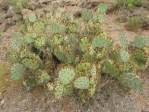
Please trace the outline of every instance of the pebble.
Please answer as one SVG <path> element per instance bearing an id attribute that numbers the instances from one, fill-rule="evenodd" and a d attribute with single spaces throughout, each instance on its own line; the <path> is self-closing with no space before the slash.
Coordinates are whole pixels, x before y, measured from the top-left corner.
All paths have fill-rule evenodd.
<path id="1" fill-rule="evenodd" d="M 3 106 L 5 102 L 4 98 L 2 101 L 1 99 L 0 106 Z"/>

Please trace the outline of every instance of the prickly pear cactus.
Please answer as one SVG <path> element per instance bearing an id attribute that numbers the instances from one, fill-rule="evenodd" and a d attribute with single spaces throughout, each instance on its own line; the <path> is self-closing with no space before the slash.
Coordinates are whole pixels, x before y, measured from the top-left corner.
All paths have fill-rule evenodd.
<path id="1" fill-rule="evenodd" d="M 32 53 L 29 53 L 27 54 L 26 55 L 22 57 L 21 63 L 27 68 L 32 69 L 34 70 L 39 68 L 42 62 L 40 58 L 38 58 L 40 57 Z"/>
<path id="2" fill-rule="evenodd" d="M 30 76 L 26 79 L 23 81 L 23 84 L 27 91 L 29 91 L 33 89 L 37 86 L 37 83 L 34 76 L 30 74 L 32 76 Z"/>
<path id="3" fill-rule="evenodd" d="M 137 49 L 133 51 L 132 54 L 132 58 L 134 61 L 139 67 L 139 68 L 144 69 L 145 69 L 147 63 L 147 59 L 148 59 L 147 55 L 143 49 Z"/>
<path id="4" fill-rule="evenodd" d="M 81 100 L 85 100 L 86 98 L 87 97 L 82 97 L 84 96 L 88 96 L 88 98 L 92 97 L 95 93 L 96 91 L 97 85 L 100 81 L 101 74 L 100 71 L 101 73 L 100 68 L 100 64 L 94 64 L 86 62 L 81 62 L 83 63 L 79 63 L 76 67 L 76 71 L 77 75 L 76 77 L 77 77 L 74 82 L 74 87 L 79 91 L 81 91 L 79 95 L 81 95 L 82 96 Z"/>
<path id="5" fill-rule="evenodd" d="M 11 70 L 11 78 L 15 80 L 23 79 L 23 84 L 27 90 L 31 90 L 38 86 L 47 87 L 49 91 L 53 93 L 58 100 L 64 96 L 73 94 L 78 97 L 84 102 L 90 99 L 96 92 L 98 86 L 102 85 L 102 77 L 106 75 L 119 82 L 122 87 L 135 90 L 142 91 L 142 83 L 140 79 L 136 73 L 140 73 L 138 72 L 144 70 L 148 67 L 149 63 L 149 43 L 148 39 L 140 36 L 135 39 L 132 44 L 128 42 L 125 34 L 121 32 L 120 39 L 120 44 L 115 45 L 112 39 L 108 37 L 107 33 L 102 30 L 101 26 L 104 21 L 104 17 L 108 8 L 105 4 L 101 4 L 95 12 L 90 9 L 84 9 L 81 14 L 81 18 L 74 18 L 72 14 L 71 17 L 66 16 L 65 12 L 52 14 L 47 17 L 38 17 L 34 14 L 24 20 L 25 26 L 20 28 L 20 32 L 16 33 L 12 36 L 12 40 L 9 52 L 8 51 L 7 57 L 10 61 L 12 65 Z"/>
<path id="6" fill-rule="evenodd" d="M 14 64 L 11 68 L 11 78 L 14 80 L 18 80 L 22 78 L 24 73 L 25 73 L 25 68 L 22 64 L 16 63 L 18 64 Z"/>
<path id="7" fill-rule="evenodd" d="M 35 40 L 35 47 L 37 48 L 41 48 L 45 47 L 47 40 L 46 38 L 48 37 L 40 36 L 42 37 L 37 37 Z"/>
<path id="8" fill-rule="evenodd" d="M 66 63 L 70 64 L 75 63 L 76 59 L 76 52 L 75 48 L 70 44 L 72 44 L 70 39 L 72 39 L 68 37 L 70 36 L 65 35 L 67 36 L 58 35 L 54 35 L 51 41 L 52 46 L 54 55 L 58 58 L 58 60 L 64 63 Z"/>
<path id="9" fill-rule="evenodd" d="M 87 22 L 93 18 L 93 14 L 92 10 L 86 9 L 82 11 L 82 17 L 86 22 L 87 20 Z"/>
<path id="10" fill-rule="evenodd" d="M 121 83 L 124 87 L 128 87 L 133 89 L 137 91 L 142 91 L 143 89 L 143 85 L 138 76 L 134 73 L 126 73 L 122 75 L 120 79 Z"/>
<path id="11" fill-rule="evenodd" d="M 37 84 L 42 85 L 47 84 L 50 80 L 51 79 L 49 74 L 44 70 L 38 70 L 36 74 L 37 76 L 36 81 L 37 79 Z"/>
<path id="12" fill-rule="evenodd" d="M 89 87 L 89 79 L 87 77 L 83 76 L 78 78 L 74 81 L 74 86 L 75 88 L 83 90 L 84 89 L 88 89 Z"/>
<path id="13" fill-rule="evenodd" d="M 69 84 L 74 78 L 76 74 L 75 75 L 75 71 L 74 68 L 70 67 L 64 67 L 66 68 L 62 68 L 58 73 L 60 82 L 65 85 Z"/>

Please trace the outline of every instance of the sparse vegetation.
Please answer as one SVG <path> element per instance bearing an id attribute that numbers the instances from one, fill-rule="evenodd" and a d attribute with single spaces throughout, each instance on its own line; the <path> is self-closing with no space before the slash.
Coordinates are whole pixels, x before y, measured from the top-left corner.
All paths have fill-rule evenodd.
<path id="1" fill-rule="evenodd" d="M 140 6 L 142 4 L 143 0 L 117 0 L 117 4 L 120 8 L 121 6 L 127 8 L 132 8 L 136 6 Z"/>
<path id="2" fill-rule="evenodd" d="M 19 12 L 24 8 L 27 6 L 28 0 L 8 0 L 8 3 L 13 6 L 16 10 L 18 12 Z"/>
<path id="3" fill-rule="evenodd" d="M 129 30 L 131 30 L 135 31 L 139 29 L 143 28 L 144 24 L 143 19 L 142 18 L 138 16 L 133 16 L 135 17 L 131 17 L 128 19 L 128 23 L 127 26 Z"/>

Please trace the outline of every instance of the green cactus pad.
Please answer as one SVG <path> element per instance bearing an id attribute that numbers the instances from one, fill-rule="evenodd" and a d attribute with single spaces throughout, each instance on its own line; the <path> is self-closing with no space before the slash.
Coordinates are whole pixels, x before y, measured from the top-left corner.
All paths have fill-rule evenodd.
<path id="1" fill-rule="evenodd" d="M 78 89 L 88 89 L 89 87 L 89 79 L 86 77 L 80 77 L 74 81 L 74 87 Z"/>
<path id="2" fill-rule="evenodd" d="M 73 68 L 69 67 L 64 67 L 66 68 L 62 68 L 58 73 L 59 77 L 59 79 L 62 83 L 63 84 L 65 85 L 70 83 L 74 78 L 75 76 L 75 72 Z"/>
<path id="3" fill-rule="evenodd" d="M 107 39 L 100 37 L 102 38 L 98 37 L 96 38 L 94 38 L 94 40 L 92 42 L 93 47 L 95 48 L 99 47 L 99 48 L 103 47 L 107 47 L 111 45 L 112 44 L 111 40 Z"/>
<path id="4" fill-rule="evenodd" d="M 18 80 L 23 77 L 23 75 L 25 71 L 25 67 L 21 64 L 17 63 L 18 64 L 14 64 L 11 68 L 11 78 L 14 80 Z"/>
<path id="5" fill-rule="evenodd" d="M 122 75 L 120 81 L 120 83 L 124 86 L 132 89 L 136 91 L 142 91 L 143 90 L 143 86 L 139 78 L 136 74 L 132 73 L 126 73 Z"/>

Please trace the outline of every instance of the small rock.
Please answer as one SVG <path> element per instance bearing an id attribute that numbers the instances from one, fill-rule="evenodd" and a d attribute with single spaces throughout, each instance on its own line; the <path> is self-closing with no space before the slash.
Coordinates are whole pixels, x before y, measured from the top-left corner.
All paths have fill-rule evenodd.
<path id="1" fill-rule="evenodd" d="M 2 101 L 1 99 L 0 106 L 3 106 L 5 102 L 4 98 Z"/>

